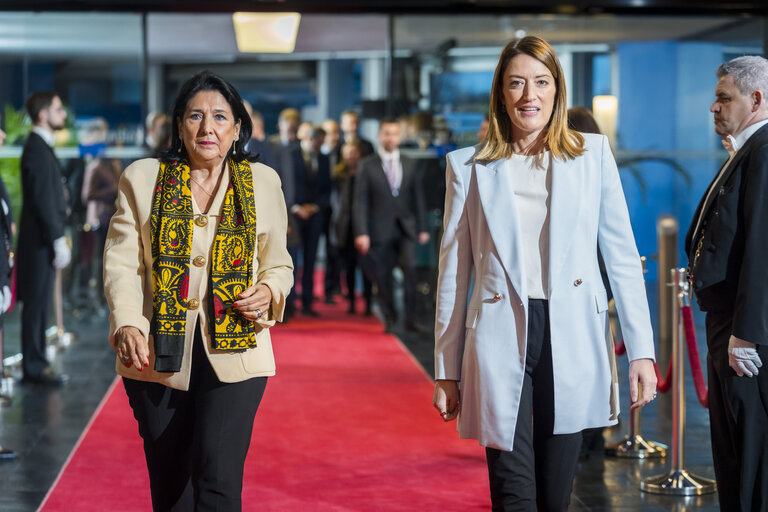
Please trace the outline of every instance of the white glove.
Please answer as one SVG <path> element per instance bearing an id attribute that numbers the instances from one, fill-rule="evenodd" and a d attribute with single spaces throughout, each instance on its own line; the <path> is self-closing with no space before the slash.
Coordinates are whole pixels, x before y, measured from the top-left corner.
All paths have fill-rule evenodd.
<path id="1" fill-rule="evenodd" d="M 741 339 L 734 336 L 730 336 L 728 351 L 729 357 L 729 365 L 740 377 L 746 375 L 751 378 L 754 375 L 758 375 L 758 368 L 762 366 L 761 360 L 757 352 L 755 344 Z"/>
<path id="2" fill-rule="evenodd" d="M 11 292 L 10 287 L 6 285 L 2 289 L 0 295 L 0 308 L 2 313 L 6 313 L 10 308 L 12 300 L 12 296 Z"/>
<path id="3" fill-rule="evenodd" d="M 71 260 L 71 251 L 67 244 L 66 237 L 63 236 L 56 239 L 53 244 L 54 252 L 54 257 L 53 264 L 56 269 L 61 269 L 67 266 Z"/>

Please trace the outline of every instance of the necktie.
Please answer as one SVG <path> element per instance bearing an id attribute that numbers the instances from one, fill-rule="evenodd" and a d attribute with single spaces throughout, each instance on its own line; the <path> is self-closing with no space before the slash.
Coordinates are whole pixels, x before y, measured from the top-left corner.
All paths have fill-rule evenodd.
<path id="1" fill-rule="evenodd" d="M 394 164 L 394 159 L 390 157 L 387 161 L 385 169 L 386 169 L 386 173 L 389 184 L 392 191 L 394 192 L 396 187 L 396 176 Z"/>

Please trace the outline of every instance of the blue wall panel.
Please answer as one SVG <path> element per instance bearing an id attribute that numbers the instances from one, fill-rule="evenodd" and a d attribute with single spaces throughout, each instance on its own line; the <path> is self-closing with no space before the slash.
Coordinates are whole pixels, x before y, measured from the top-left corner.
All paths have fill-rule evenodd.
<path id="1" fill-rule="evenodd" d="M 620 82 L 617 144 L 620 149 L 635 151 L 719 152 L 722 147 L 712 128 L 712 115 L 707 111 L 714 96 L 715 78 L 713 73 L 722 60 L 722 45 L 707 43 L 644 42 L 618 44 Z M 652 256 L 657 252 L 655 223 L 661 215 L 673 215 L 680 223 L 680 246 L 679 263 L 685 265 L 686 261 L 682 251 L 682 243 L 694 209 L 712 177 L 727 155 L 723 151 L 722 158 L 703 158 L 699 156 L 674 159 L 685 169 L 690 181 L 666 163 L 655 161 L 638 162 L 634 167 L 640 174 L 645 186 L 623 166 L 620 170 L 640 255 Z M 648 281 L 655 281 L 657 274 L 656 261 L 648 262 Z"/>

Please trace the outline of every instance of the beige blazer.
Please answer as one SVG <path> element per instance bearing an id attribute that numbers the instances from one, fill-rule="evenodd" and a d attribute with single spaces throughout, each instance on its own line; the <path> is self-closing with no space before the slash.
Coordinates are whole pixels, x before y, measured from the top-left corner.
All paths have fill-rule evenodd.
<path id="1" fill-rule="evenodd" d="M 150 234 L 151 205 L 160 163 L 155 159 L 145 159 L 134 162 L 126 169 L 119 183 L 117 210 L 111 221 L 104 251 L 104 283 L 106 296 L 110 309 L 110 332 L 109 341 L 112 346 L 116 330 L 124 326 L 133 326 L 139 329 L 149 341 L 150 365 L 140 372 L 133 367 L 127 369 L 116 357 L 116 370 L 121 376 L 144 381 L 157 382 L 176 389 L 185 390 L 189 389 L 193 337 L 199 319 L 208 359 L 221 382 L 239 382 L 253 377 L 275 375 L 275 365 L 268 328 L 282 318 L 286 298 L 293 283 L 293 262 L 286 248 L 287 213 L 280 181 L 275 171 L 260 163 L 252 164 L 257 221 L 257 247 L 254 257 L 254 282 L 268 286 L 272 294 L 272 305 L 269 312 L 257 323 L 257 348 L 235 353 L 213 350 L 208 332 L 207 293 L 209 261 L 226 187 L 220 186 L 207 215 L 192 200 L 194 215 L 202 221 L 194 223 L 191 259 L 202 256 L 206 263 L 199 267 L 190 262 L 189 299 L 198 298 L 199 306 L 187 311 L 185 344 L 181 370 L 175 373 L 154 371 L 154 345 L 149 329 L 152 312 L 152 260 Z M 225 168 L 222 183 L 229 182 L 229 169 Z"/>

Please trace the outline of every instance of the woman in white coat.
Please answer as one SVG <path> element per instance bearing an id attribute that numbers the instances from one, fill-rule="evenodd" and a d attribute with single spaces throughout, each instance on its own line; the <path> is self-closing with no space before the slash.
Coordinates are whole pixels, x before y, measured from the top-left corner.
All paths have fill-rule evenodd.
<path id="1" fill-rule="evenodd" d="M 654 345 L 642 273 L 617 168 L 606 137 L 568 130 L 563 73 L 555 52 L 545 40 L 530 36 L 509 43 L 500 55 L 490 97 L 488 134 L 479 146 L 457 150 L 448 155 L 444 234 L 440 251 L 436 322 L 436 381 L 434 404 L 446 422 L 457 418 L 461 438 L 474 438 L 486 447 L 493 510 L 566 511 L 584 429 L 616 424 L 618 411 L 616 368 L 607 313 L 608 303 L 597 259 L 598 242 L 604 257 L 628 353 L 631 408 L 642 406 L 655 397 Z"/>

